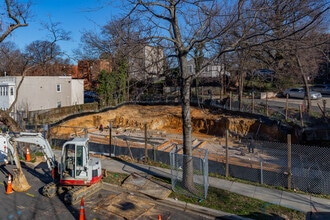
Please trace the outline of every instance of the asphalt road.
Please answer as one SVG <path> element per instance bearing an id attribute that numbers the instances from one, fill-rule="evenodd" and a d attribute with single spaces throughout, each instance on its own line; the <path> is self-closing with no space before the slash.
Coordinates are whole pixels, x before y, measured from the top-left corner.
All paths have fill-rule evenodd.
<path id="1" fill-rule="evenodd" d="M 312 106 L 312 110 L 315 111 L 320 111 L 319 107 L 319 105 L 322 109 L 324 105 L 323 103 L 325 100 L 326 104 L 326 108 L 329 109 L 330 109 L 330 96 L 323 96 L 322 99 L 315 100 L 311 100 Z M 286 98 L 272 98 L 268 100 L 268 105 L 271 106 L 285 108 L 286 106 Z M 304 104 L 304 100 L 300 99 L 289 98 L 288 101 L 288 107 L 291 108 L 299 109 L 299 106 L 303 104 Z M 267 103 L 265 99 L 255 99 L 255 102 L 259 104 L 263 103 L 263 104 Z"/>

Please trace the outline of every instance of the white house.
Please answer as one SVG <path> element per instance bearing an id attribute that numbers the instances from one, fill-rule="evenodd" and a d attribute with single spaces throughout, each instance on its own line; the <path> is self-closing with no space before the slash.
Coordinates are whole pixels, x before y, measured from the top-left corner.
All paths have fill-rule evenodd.
<path id="1" fill-rule="evenodd" d="M 23 76 L 7 76 L 3 77 L 0 77 L 0 109 L 8 109 L 15 99 L 18 88 L 17 100 L 13 109 L 13 113 L 20 111 L 30 111 L 43 110 L 60 107 L 75 105 L 84 103 L 84 79 L 74 79 L 70 76 L 25 76 L 19 88 L 18 87 Z"/>
<path id="2" fill-rule="evenodd" d="M 211 63 L 203 69 L 199 76 L 199 77 L 212 78 L 219 78 L 221 74 L 222 76 L 223 74 L 227 75 L 229 78 L 230 74 L 228 71 L 225 71 L 225 68 L 224 64 L 212 63 Z M 195 68 L 195 64 L 194 60 L 189 60 L 188 63 L 188 68 L 189 74 L 194 75 L 196 74 Z"/>

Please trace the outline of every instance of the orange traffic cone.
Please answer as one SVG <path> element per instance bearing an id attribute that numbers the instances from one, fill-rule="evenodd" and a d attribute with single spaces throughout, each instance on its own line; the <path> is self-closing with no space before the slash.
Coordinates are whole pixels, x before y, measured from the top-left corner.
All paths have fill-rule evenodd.
<path id="1" fill-rule="evenodd" d="M 8 180 L 6 194 L 10 194 L 13 193 L 12 186 L 11 174 L 8 175 Z"/>
<path id="2" fill-rule="evenodd" d="M 84 204 L 84 200 L 82 197 L 80 205 L 80 211 L 79 220 L 85 220 L 86 219 L 85 215 Z"/>
<path id="3" fill-rule="evenodd" d="M 31 158 L 30 157 L 30 153 L 28 148 L 27 147 L 26 154 L 26 161 L 29 162 Z"/>
<path id="4" fill-rule="evenodd" d="M 160 214 L 158 216 L 158 220 L 162 220 L 162 218 Z"/>

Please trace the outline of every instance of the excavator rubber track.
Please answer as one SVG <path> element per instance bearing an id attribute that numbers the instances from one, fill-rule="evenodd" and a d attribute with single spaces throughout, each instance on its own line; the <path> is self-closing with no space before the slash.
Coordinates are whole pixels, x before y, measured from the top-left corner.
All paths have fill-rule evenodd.
<path id="1" fill-rule="evenodd" d="M 68 204 L 72 204 L 73 205 L 81 201 L 81 198 L 90 196 L 91 195 L 97 192 L 102 189 L 102 181 L 99 182 L 90 186 L 75 186 L 67 192 L 66 193 L 64 196 L 64 202 Z"/>
<path id="2" fill-rule="evenodd" d="M 49 198 L 51 198 L 55 196 L 57 191 L 57 187 L 56 183 L 52 182 L 50 183 L 49 183 L 43 187 L 42 192 L 43 195 Z"/>

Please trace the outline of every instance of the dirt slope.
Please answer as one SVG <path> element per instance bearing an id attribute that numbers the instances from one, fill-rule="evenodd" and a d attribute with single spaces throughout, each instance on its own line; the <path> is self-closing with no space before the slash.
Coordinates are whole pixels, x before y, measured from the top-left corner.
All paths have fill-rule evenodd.
<path id="1" fill-rule="evenodd" d="M 114 128 L 137 129 L 143 130 L 146 123 L 148 130 L 156 130 L 168 133 L 182 133 L 181 106 L 151 106 L 127 105 L 114 110 L 102 113 L 94 114 L 70 120 L 57 127 L 51 129 L 52 135 L 60 136 L 80 132 L 84 129 L 88 129 L 97 128 L 101 124 L 105 127 L 109 125 L 110 121 Z M 241 118 L 234 116 L 212 114 L 206 110 L 191 107 L 191 114 L 193 131 L 193 135 L 197 136 L 214 137 L 224 137 L 226 129 L 229 129 L 232 136 L 236 135 L 242 137 L 252 134 L 258 129 L 258 124 L 256 119 Z M 272 134 L 274 133 L 272 128 L 265 128 L 262 130 L 270 130 L 266 132 Z"/>

